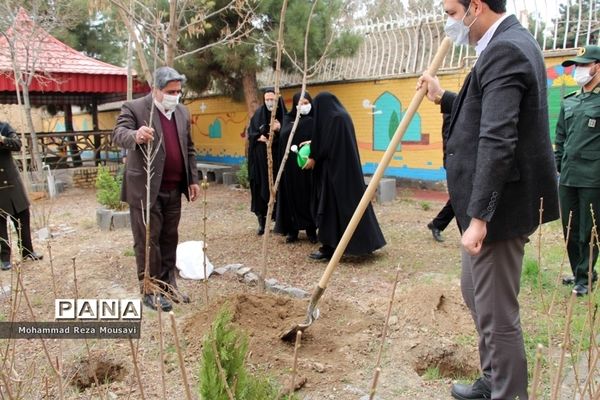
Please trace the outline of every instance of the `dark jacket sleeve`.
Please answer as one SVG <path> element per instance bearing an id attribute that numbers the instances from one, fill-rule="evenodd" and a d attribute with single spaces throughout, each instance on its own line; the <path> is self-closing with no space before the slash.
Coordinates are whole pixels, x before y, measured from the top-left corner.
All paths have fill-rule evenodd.
<path id="1" fill-rule="evenodd" d="M 0 151 L 5 151 L 9 152 L 13 151 L 15 152 L 21 149 L 22 144 L 17 134 L 14 130 L 9 124 L 5 123 L 0 123 L 0 133 L 4 138 L 2 142 L 0 142 Z"/>
<path id="2" fill-rule="evenodd" d="M 131 103 L 127 103 L 123 104 L 120 114 L 117 119 L 116 125 L 113 132 L 113 140 L 115 144 L 125 149 L 130 150 L 135 150 L 137 145 L 135 138 L 137 131 L 140 126 L 134 113 L 131 107 Z"/>
<path id="3" fill-rule="evenodd" d="M 490 205 L 490 200 L 495 201 L 500 197 L 512 171 L 516 170 L 515 161 L 515 151 L 519 138 L 518 124 L 521 105 L 525 91 L 530 84 L 529 79 L 534 74 L 526 56 L 516 44 L 509 41 L 498 41 L 486 53 L 486 57 L 482 57 L 477 61 L 482 92 L 480 129 L 473 188 L 467 211 L 468 216 L 490 222 L 496 209 Z"/>
<path id="4" fill-rule="evenodd" d="M 564 143 L 566 139 L 566 135 L 564 119 L 564 105 L 561 105 L 561 107 L 556 127 L 555 148 L 555 160 L 558 172 L 560 173 L 561 169 L 561 161 L 563 156 L 564 150 Z"/>
<path id="5" fill-rule="evenodd" d="M 441 102 L 440 103 L 441 113 L 451 115 L 454 101 L 457 95 L 456 93 L 446 90 L 442 96 Z"/>

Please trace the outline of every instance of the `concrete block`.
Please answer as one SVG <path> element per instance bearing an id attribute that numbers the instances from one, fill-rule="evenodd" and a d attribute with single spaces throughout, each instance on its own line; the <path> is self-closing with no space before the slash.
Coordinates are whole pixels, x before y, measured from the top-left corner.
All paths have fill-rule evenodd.
<path id="1" fill-rule="evenodd" d="M 222 183 L 225 185 L 232 185 L 237 184 L 237 176 L 235 172 L 223 172 L 222 177 Z"/>
<path id="2" fill-rule="evenodd" d="M 130 213 L 127 209 L 127 211 L 112 211 L 112 214 L 111 229 L 115 229 L 128 228 L 131 226 L 130 217 Z"/>
<path id="3" fill-rule="evenodd" d="M 378 204 L 382 204 L 392 202 L 396 199 L 396 180 L 392 178 L 382 178 L 380 181 L 375 194 L 375 198 Z M 368 176 L 369 177 L 365 177 L 365 183 L 368 185 L 372 177 Z"/>
<path id="4" fill-rule="evenodd" d="M 97 208 L 96 211 L 96 220 L 97 224 L 101 230 L 105 231 L 109 231 L 111 226 L 112 215 L 111 214 L 111 210 L 110 210 L 103 208 Z"/>

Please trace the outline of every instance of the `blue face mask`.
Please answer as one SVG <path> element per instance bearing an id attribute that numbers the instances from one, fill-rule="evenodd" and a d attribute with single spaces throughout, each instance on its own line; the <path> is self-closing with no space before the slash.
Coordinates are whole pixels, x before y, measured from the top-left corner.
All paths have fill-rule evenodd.
<path id="1" fill-rule="evenodd" d="M 460 45 L 469 45 L 469 37 L 470 27 L 474 24 L 477 19 L 477 16 L 469 26 L 464 25 L 464 19 L 469 12 L 471 6 L 470 4 L 468 10 L 460 21 L 451 17 L 448 17 L 446 24 L 444 28 L 445 34 L 452 39 L 455 44 Z"/>

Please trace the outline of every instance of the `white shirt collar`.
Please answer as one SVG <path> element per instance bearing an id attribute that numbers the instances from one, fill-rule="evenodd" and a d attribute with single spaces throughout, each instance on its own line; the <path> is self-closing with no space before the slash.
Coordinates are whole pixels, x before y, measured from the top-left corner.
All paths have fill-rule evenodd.
<path id="1" fill-rule="evenodd" d="M 477 43 L 475 47 L 476 55 L 478 58 L 488 45 L 498 27 L 510 14 L 505 13 L 491 26 Z"/>
<path id="2" fill-rule="evenodd" d="M 154 103 L 158 110 L 169 120 L 171 120 L 172 115 L 174 111 L 175 110 L 166 111 L 164 107 L 161 102 L 157 101 L 155 97 L 154 102 Z"/>

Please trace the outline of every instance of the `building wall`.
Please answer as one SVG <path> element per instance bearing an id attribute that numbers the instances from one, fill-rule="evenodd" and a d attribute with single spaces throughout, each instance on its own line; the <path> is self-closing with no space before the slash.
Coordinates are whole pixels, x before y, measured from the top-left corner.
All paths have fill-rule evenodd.
<path id="1" fill-rule="evenodd" d="M 364 173 L 374 172 L 395 130 L 406 110 L 415 92 L 416 76 L 395 79 L 324 84 L 311 86 L 307 89 L 313 97 L 321 91 L 329 91 L 335 94 L 348 110 L 354 122 Z M 237 103 L 225 97 L 207 97 L 192 101 L 187 106 L 192 117 L 192 132 L 199 158 L 204 161 L 231 164 L 241 163 L 245 158 L 245 128 L 249 120 L 244 103 Z M 445 173 L 442 163 L 442 141 L 441 130 L 442 120 L 439 107 L 428 101 L 424 100 L 403 138 L 401 143 L 386 172 L 386 176 L 429 181 L 445 181 Z M 563 95 L 577 89 L 569 68 L 565 69 L 560 66 L 565 57 L 546 58 L 548 78 L 548 95 L 551 133 L 552 139 Z M 440 80 L 444 88 L 458 91 L 469 70 L 461 70 L 441 75 Z M 118 111 L 100 113 L 100 129 L 111 129 L 114 125 Z M 76 115 L 74 121 L 76 131 L 91 129 L 91 117 L 87 115 Z M 292 95 L 300 88 L 289 88 L 281 91 L 287 107 L 291 108 Z M 65 128 L 60 121 L 55 121 L 53 130 L 59 131 Z"/>

